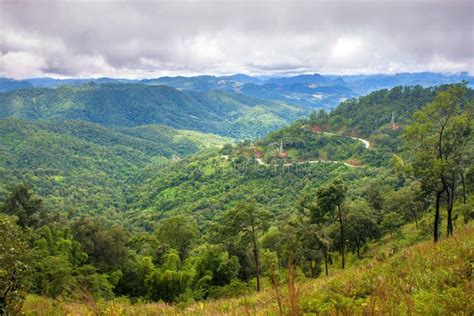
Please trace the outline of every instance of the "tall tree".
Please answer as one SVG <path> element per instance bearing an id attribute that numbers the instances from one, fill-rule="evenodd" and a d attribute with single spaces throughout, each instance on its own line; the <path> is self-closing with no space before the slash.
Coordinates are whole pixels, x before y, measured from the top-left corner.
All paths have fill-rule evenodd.
<path id="1" fill-rule="evenodd" d="M 319 217 L 320 218 L 331 221 L 335 219 L 339 224 L 340 238 L 341 243 L 340 248 L 342 268 L 344 269 L 345 265 L 345 237 L 344 233 L 346 212 L 345 207 L 345 202 L 347 189 L 343 182 L 338 178 L 331 183 L 318 189 L 316 193 L 317 199 L 317 208 L 314 209 L 313 216 L 317 222 Z"/>
<path id="2" fill-rule="evenodd" d="M 247 241 L 251 245 L 253 258 L 256 272 L 256 282 L 257 280 L 256 290 L 260 291 L 261 287 L 260 282 L 260 261 L 259 256 L 258 235 L 262 232 L 267 214 L 264 210 L 257 208 L 256 203 L 254 202 L 248 202 L 244 203 L 240 203 L 234 208 L 225 213 L 224 218 L 224 224 L 229 231 L 232 231 L 236 234 L 242 234 L 243 240 Z"/>
<path id="3" fill-rule="evenodd" d="M 73 225 L 73 231 L 74 239 L 80 242 L 82 249 L 87 253 L 89 261 L 101 272 L 108 272 L 119 268 L 125 264 L 129 249 L 127 246 L 129 238 L 129 234 L 120 226 L 107 227 L 103 221 L 86 217 L 84 217 L 75 221 Z"/>
<path id="4" fill-rule="evenodd" d="M 409 163 L 408 168 L 409 172 L 422 183 L 422 187 L 426 192 L 435 194 L 434 241 L 438 240 L 438 230 L 440 218 L 440 208 L 442 195 L 445 194 L 447 213 L 447 232 L 448 236 L 453 234 L 453 228 L 452 217 L 454 201 L 454 193 L 456 186 L 456 179 L 461 167 L 466 146 L 471 139 L 471 124 L 474 117 L 474 104 L 472 98 L 467 97 L 468 90 L 463 82 L 462 84 L 452 85 L 438 92 L 434 100 L 414 114 L 414 122 L 404 130 L 404 140 Z"/>
<path id="5" fill-rule="evenodd" d="M 185 216 L 180 215 L 161 220 L 156 232 L 158 240 L 168 245 L 177 251 L 181 262 L 184 262 L 190 250 L 198 239 L 199 233 L 197 225 L 191 220 Z"/>
<path id="6" fill-rule="evenodd" d="M 26 241 L 24 239 L 24 232 L 15 222 L 14 218 L 0 213 L 0 315 L 14 315 L 19 314 L 28 286 L 28 250 Z"/>
<path id="7" fill-rule="evenodd" d="M 353 252 L 356 251 L 358 259 L 360 257 L 360 248 L 368 241 L 379 237 L 380 233 L 379 229 L 376 223 L 375 214 L 369 210 L 367 203 L 362 200 L 351 203 L 349 213 L 346 220 L 346 234 L 348 242 L 348 249 Z"/>

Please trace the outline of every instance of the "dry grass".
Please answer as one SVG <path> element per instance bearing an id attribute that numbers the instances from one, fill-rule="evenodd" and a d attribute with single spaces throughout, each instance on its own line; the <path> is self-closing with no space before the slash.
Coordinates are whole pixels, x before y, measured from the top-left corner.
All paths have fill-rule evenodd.
<path id="1" fill-rule="evenodd" d="M 361 265 L 337 272 L 331 276 L 296 284 L 291 282 L 287 288 L 278 288 L 278 293 L 287 303 L 283 310 L 284 314 L 341 315 L 474 315 L 474 285 L 472 272 L 474 261 L 474 227 L 468 226 L 458 230 L 454 237 L 442 240 L 436 245 L 429 241 L 419 243 L 404 249 L 389 259 L 374 258 Z M 280 315 L 280 309 L 275 296 L 275 289 L 269 288 L 261 293 L 229 299 L 214 300 L 196 303 L 184 308 L 157 303 L 131 305 L 128 301 L 119 299 L 107 302 L 98 302 L 94 305 L 65 302 L 30 296 L 24 306 L 24 312 L 28 315 L 237 315 Z"/>

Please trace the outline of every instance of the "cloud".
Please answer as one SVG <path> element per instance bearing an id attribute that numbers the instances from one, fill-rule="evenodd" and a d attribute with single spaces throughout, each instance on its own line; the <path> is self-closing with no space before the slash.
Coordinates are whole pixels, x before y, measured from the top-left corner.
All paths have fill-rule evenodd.
<path id="1" fill-rule="evenodd" d="M 339 73 L 365 73 L 433 70 L 447 72 L 468 71 L 474 74 L 474 4 L 471 0 L 435 1 L 294 1 L 290 2 L 272 1 L 142 1 L 11 1 L 0 0 L 0 75 L 18 78 L 42 75 L 47 76 L 94 77 L 102 76 L 121 77 L 154 77 L 164 75 L 223 74 L 242 72 L 252 74 L 286 74 L 304 72 Z"/>

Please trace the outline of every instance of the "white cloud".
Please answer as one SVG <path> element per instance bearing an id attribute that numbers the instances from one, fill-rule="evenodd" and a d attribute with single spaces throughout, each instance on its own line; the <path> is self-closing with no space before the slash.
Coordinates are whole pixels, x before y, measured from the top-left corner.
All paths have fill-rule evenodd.
<path id="1" fill-rule="evenodd" d="M 18 78 L 41 75 L 60 76 L 106 76 L 151 77 L 164 75 L 221 74 L 243 72 L 254 74 L 285 74 L 303 72 L 342 73 L 361 73 L 415 71 L 473 71 L 474 46 L 473 21 L 474 4 L 470 0 L 438 1 L 318 1 L 310 2 L 240 1 L 180 1 L 176 2 L 108 1 L 89 2 L 83 1 L 29 1 L 13 2 L 0 0 L 0 71 L 2 75 Z"/>
<path id="2" fill-rule="evenodd" d="M 32 53 L 26 52 L 9 52 L 0 55 L 0 74 L 4 76 L 22 78 L 33 76 L 39 76 L 43 73 L 40 68 L 44 66 L 45 62 L 43 58 Z"/>

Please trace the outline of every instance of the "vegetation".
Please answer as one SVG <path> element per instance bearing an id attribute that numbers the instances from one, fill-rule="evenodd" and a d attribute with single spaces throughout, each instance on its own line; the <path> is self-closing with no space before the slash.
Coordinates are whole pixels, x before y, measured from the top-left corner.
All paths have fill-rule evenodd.
<path id="1" fill-rule="evenodd" d="M 319 314 L 324 315 L 345 314 L 349 315 L 386 314 L 445 315 L 449 314 L 468 315 L 474 310 L 471 272 L 472 268 L 469 263 L 473 260 L 472 248 L 474 247 L 474 229 L 471 225 L 462 229 L 453 238 L 443 239 L 436 245 L 427 241 L 408 247 L 393 255 L 383 249 L 389 245 L 395 249 L 401 245 L 400 240 L 393 243 L 389 237 L 372 246 L 374 258 L 364 260 L 358 265 L 328 277 L 323 277 L 317 280 L 298 280 L 296 302 L 298 314 Z M 100 301 L 90 305 L 71 303 L 66 301 L 58 302 L 38 296 L 28 296 L 24 308 L 27 315 L 59 315 L 66 314 L 85 315 L 89 313 L 108 315 L 223 315 L 239 314 L 266 315 L 280 314 L 277 297 L 271 287 L 262 292 L 230 299 L 222 299 L 196 303 L 188 306 L 172 306 L 160 303 L 132 304 L 126 299 L 117 299 L 110 301 Z M 282 312 L 290 314 L 291 300 L 283 278 L 279 286 L 281 292 Z M 412 227 L 408 226 L 404 234 L 408 234 Z"/>
<path id="2" fill-rule="evenodd" d="M 411 174 L 420 181 L 426 194 L 435 193 L 434 241 L 438 241 L 438 231 L 440 215 L 441 194 L 446 193 L 445 197 L 447 209 L 447 234 L 453 236 L 453 218 L 452 211 L 456 186 L 460 174 L 462 174 L 469 163 L 463 159 L 466 152 L 466 147 L 471 139 L 471 132 L 474 115 L 474 102 L 465 98 L 467 91 L 463 85 L 449 87 L 446 91 L 439 92 L 434 101 L 415 113 L 413 123 L 405 130 L 404 137 L 410 162 L 407 172 Z"/>
<path id="3" fill-rule="evenodd" d="M 155 124 L 165 125 L 179 129 L 193 130 L 241 139 L 258 137 L 283 126 L 308 112 L 297 107 L 238 94 L 212 91 L 208 92 L 185 92 L 163 85 L 155 86 L 139 84 L 119 84 L 115 83 L 101 84 L 90 83 L 78 87 L 64 86 L 53 89 L 29 89 L 0 93 L 0 118 L 14 117 L 29 120 L 81 120 L 96 123 L 104 126 L 127 127 Z"/>
<path id="4" fill-rule="evenodd" d="M 126 209 L 127 194 L 131 189 L 130 180 L 136 173 L 153 165 L 157 168 L 162 168 L 169 162 L 202 149 L 220 147 L 229 140 L 224 138 L 197 132 L 177 130 L 164 126 L 152 125 L 133 128 L 105 128 L 98 125 L 80 121 L 65 121 L 60 124 L 43 122 L 27 122 L 14 119 L 0 120 L 0 150 L 2 157 L 0 161 L 0 199 L 4 200 L 8 195 L 8 188 L 18 183 L 28 183 L 36 193 L 47 199 L 51 208 L 58 209 L 65 213 L 95 214 L 99 212 L 117 218 L 117 213 Z"/>
<path id="5" fill-rule="evenodd" d="M 106 128 L 80 122 L 65 122 L 71 126 L 63 130 L 52 123 L 29 123 L 8 119 L 2 145 L 9 156 L 4 168 L 22 168 L 21 173 L 46 163 L 54 170 L 63 170 L 64 177 L 83 182 L 85 189 L 79 195 L 74 188 L 63 196 L 87 197 L 90 191 L 99 195 L 111 187 L 110 203 L 116 203 L 115 193 L 120 192 L 124 202 L 112 211 L 102 209 L 107 203 L 90 206 L 98 197 L 72 203 L 64 199 L 66 208 L 54 203 L 54 195 L 38 194 L 39 188 L 18 184 L 6 190 L 0 209 L 3 240 L 14 241 L 14 250 L 0 243 L 5 254 L 0 257 L 0 280 L 4 295 L 1 302 L 3 310 L 14 311 L 22 306 L 22 297 L 29 295 L 23 308 L 26 313 L 40 313 L 38 305 L 49 314 L 153 314 L 193 313 L 210 314 L 230 313 L 277 314 L 382 314 L 394 311 L 398 314 L 469 314 L 473 312 L 471 267 L 473 238 L 474 170 L 471 159 L 474 153 L 471 132 L 472 93 L 461 84 L 435 90 L 414 88 L 380 92 L 393 97 L 397 106 L 417 95 L 430 95 L 429 104 L 417 107 L 403 125 L 403 131 L 381 124 L 365 135 L 372 142 L 380 132 L 391 138 L 387 147 L 376 141 L 369 147 L 343 133 L 358 124 L 346 102 L 336 114 L 319 113 L 256 142 L 246 142 L 198 152 L 159 169 L 153 157 L 177 155 L 173 144 L 183 139 L 172 137 L 168 143 L 153 142 L 156 127 Z M 258 155 L 271 153 L 264 148 L 285 137 L 294 137 L 286 156 L 279 148 L 276 160 L 266 163 Z M 422 242 L 431 238 L 438 222 L 431 224 L 433 217 L 446 222 L 449 237 L 436 245 Z M 89 181 L 85 176 L 105 171 L 110 182 Z M 330 157 L 352 160 L 352 164 L 328 161 Z M 439 136 L 439 121 L 444 127 L 441 142 Z M 435 143 L 442 154 L 427 145 Z M 20 155 L 23 146 L 29 149 L 28 154 Z M 8 295 L 12 290 L 19 294 L 13 299 Z M 64 212 L 71 203 L 75 212 Z M 446 205 L 446 217 L 438 210 Z M 51 148 L 63 154 L 53 156 Z M 453 234 L 455 227 L 464 234 Z M 65 187 L 50 185 L 51 190 Z M 43 147 L 26 145 L 43 143 Z M 32 140 L 43 135 L 41 142 Z M 335 124 L 325 126 L 323 120 Z M 389 101 L 382 106 L 390 109 Z"/>

